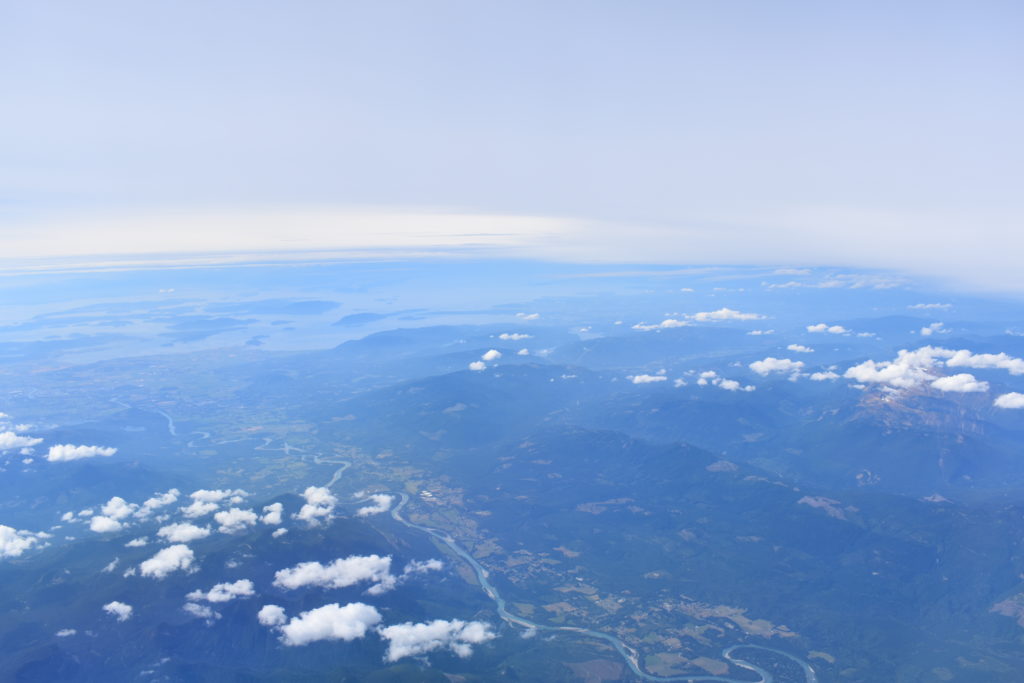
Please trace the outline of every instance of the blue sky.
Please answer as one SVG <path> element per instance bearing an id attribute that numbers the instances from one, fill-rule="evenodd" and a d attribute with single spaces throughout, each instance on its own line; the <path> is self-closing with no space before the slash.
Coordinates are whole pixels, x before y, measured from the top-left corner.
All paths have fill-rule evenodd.
<path id="1" fill-rule="evenodd" d="M 379 235 L 381 245 L 406 245 L 408 232 L 430 235 L 435 223 L 422 215 L 486 214 L 484 233 L 520 234 L 513 250 L 505 239 L 492 245 L 504 255 L 603 261 L 827 263 L 901 268 L 965 279 L 983 286 L 1023 288 L 1012 253 L 1021 253 L 1024 82 L 1024 6 L 1013 2 L 335 2 L 55 2 L 7 3 L 0 17 L 0 68 L 5 102 L 0 118 L 0 229 L 11 257 L 42 259 L 81 254 L 288 249 L 288 236 L 307 248 L 345 248 L 355 233 Z M 347 216 L 386 213 L 380 224 L 349 223 Z M 280 215 L 281 232 L 251 221 Z M 538 237 L 535 219 L 553 227 Z"/>

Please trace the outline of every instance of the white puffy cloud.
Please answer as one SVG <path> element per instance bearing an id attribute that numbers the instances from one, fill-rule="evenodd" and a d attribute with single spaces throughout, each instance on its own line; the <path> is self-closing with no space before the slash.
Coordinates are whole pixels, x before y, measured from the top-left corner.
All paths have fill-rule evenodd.
<path id="1" fill-rule="evenodd" d="M 232 490 L 209 490 L 201 489 L 189 494 L 193 501 L 190 505 L 180 508 L 185 517 L 194 518 L 206 515 L 218 509 L 222 500 L 229 499 L 233 502 L 239 502 L 241 498 L 248 495 L 245 491 L 240 489 Z"/>
<path id="2" fill-rule="evenodd" d="M 920 329 L 920 334 L 923 336 L 930 336 L 937 333 L 947 333 L 950 331 L 944 328 L 944 324 L 941 322 L 935 322 Z"/>
<path id="3" fill-rule="evenodd" d="M 391 505 L 394 500 L 394 496 L 386 494 L 373 494 L 367 497 L 372 500 L 374 504 L 357 509 L 357 516 L 367 516 L 386 512 L 390 509 Z"/>
<path id="4" fill-rule="evenodd" d="M 1024 394 L 1016 392 L 1011 392 L 998 396 L 994 401 L 994 405 L 997 407 L 1007 409 L 1019 409 L 1024 408 Z"/>
<path id="5" fill-rule="evenodd" d="M 663 375 L 659 375 L 639 374 L 641 375 L 629 376 L 628 379 L 634 384 L 644 384 L 662 382 L 667 380 L 667 377 Z"/>
<path id="6" fill-rule="evenodd" d="M 529 349 L 525 348 L 523 348 L 518 351 L 517 351 L 516 355 L 521 356 L 529 356 L 530 354 Z"/>
<path id="7" fill-rule="evenodd" d="M 109 614 L 116 617 L 117 621 L 122 622 L 126 621 L 132 616 L 133 610 L 132 606 L 119 601 L 113 601 L 102 606 L 102 609 Z"/>
<path id="8" fill-rule="evenodd" d="M 288 529 L 280 528 L 276 530 L 270 535 L 274 538 L 278 538 L 288 533 Z"/>
<path id="9" fill-rule="evenodd" d="M 155 510 L 168 505 L 175 503 L 180 495 L 180 490 L 173 488 L 165 493 L 157 494 L 146 500 L 140 508 L 135 513 L 136 517 L 144 519 L 148 517 Z"/>
<path id="10" fill-rule="evenodd" d="M 0 524 L 0 558 L 18 557 L 26 551 L 40 544 L 42 540 L 50 536 L 44 533 L 36 533 L 23 530 L 19 530 L 9 526 Z"/>
<path id="11" fill-rule="evenodd" d="M 718 378 L 712 381 L 712 384 L 726 391 L 737 391 L 752 392 L 757 388 L 752 385 L 748 385 L 744 386 L 739 382 L 735 380 L 722 378 Z"/>
<path id="12" fill-rule="evenodd" d="M 703 322 L 708 321 L 733 320 L 755 320 L 764 319 L 766 316 L 754 313 L 745 313 L 724 307 L 715 311 L 695 313 L 692 317 L 695 320 Z"/>
<path id="13" fill-rule="evenodd" d="M 438 571 L 442 569 L 444 565 L 439 559 L 430 559 L 429 560 L 421 561 L 414 560 L 409 562 L 403 570 L 403 576 L 408 576 L 421 573 L 425 573 L 429 571 Z"/>
<path id="14" fill-rule="evenodd" d="M 0 452 L 13 449 L 25 448 L 34 446 L 42 442 L 43 438 L 37 438 L 22 436 L 12 431 L 0 432 Z"/>
<path id="15" fill-rule="evenodd" d="M 194 602 L 205 601 L 215 603 L 227 602 L 237 598 L 249 597 L 255 594 L 253 581 L 246 579 L 241 579 L 231 583 L 220 583 L 215 585 L 208 591 L 195 590 L 186 595 L 186 599 Z"/>
<path id="16" fill-rule="evenodd" d="M 911 388 L 937 378 L 932 369 L 941 362 L 940 358 L 952 356 L 953 352 L 949 350 L 927 346 L 914 351 L 900 350 L 895 360 L 879 362 L 869 360 L 850 368 L 844 373 L 844 377 L 863 383 L 880 383 L 899 388 Z"/>
<path id="17" fill-rule="evenodd" d="M 472 371 L 482 371 L 486 369 L 486 364 L 482 361 L 474 361 L 468 364 L 468 369 Z"/>
<path id="18" fill-rule="evenodd" d="M 337 503 L 337 498 L 325 487 L 309 486 L 303 493 L 306 502 L 294 518 L 304 521 L 311 526 L 315 526 L 331 516 Z"/>
<path id="19" fill-rule="evenodd" d="M 839 325 L 828 325 L 825 323 L 820 323 L 818 324 L 806 326 L 806 331 L 814 333 L 847 334 L 849 333 L 849 330 Z"/>
<path id="20" fill-rule="evenodd" d="M 255 512 L 251 510 L 244 510 L 237 508 L 231 508 L 230 510 L 217 512 L 214 516 L 215 521 L 220 525 L 218 529 L 221 533 L 231 534 L 240 532 L 244 530 L 248 527 L 256 524 L 259 518 Z"/>
<path id="21" fill-rule="evenodd" d="M 831 371 L 825 371 L 821 372 L 815 372 L 810 375 L 809 379 L 813 381 L 824 381 L 837 379 L 840 376 L 836 373 Z"/>
<path id="22" fill-rule="evenodd" d="M 262 607 L 258 613 L 257 617 L 260 624 L 266 626 L 279 626 L 285 623 L 287 619 L 285 611 L 281 606 L 269 604 Z"/>
<path id="23" fill-rule="evenodd" d="M 77 634 L 77 629 L 61 629 L 54 634 L 58 637 L 67 637 L 72 636 Z"/>
<path id="24" fill-rule="evenodd" d="M 757 336 L 770 335 L 775 333 L 775 329 L 762 330 L 764 329 L 757 329 L 747 332 L 747 335 L 753 336 Z"/>
<path id="25" fill-rule="evenodd" d="M 114 496 L 106 503 L 101 508 L 102 514 L 116 520 L 121 520 L 133 514 L 139 506 L 133 504 L 129 504 L 122 498 L 118 496 Z"/>
<path id="26" fill-rule="evenodd" d="M 145 547 L 148 543 L 148 537 L 141 537 L 139 538 L 133 539 L 125 544 L 125 547 Z"/>
<path id="27" fill-rule="evenodd" d="M 481 360 L 486 361 L 493 361 L 501 358 L 502 356 L 501 352 L 495 349 L 490 349 L 481 356 Z"/>
<path id="28" fill-rule="evenodd" d="M 697 381 L 697 386 L 706 386 L 710 385 L 715 386 L 727 391 L 742 391 L 749 392 L 753 391 L 757 388 L 751 385 L 743 386 L 738 381 L 721 377 L 714 371 L 702 371 Z"/>
<path id="29" fill-rule="evenodd" d="M 932 387 L 944 392 L 955 392 L 959 393 L 978 392 L 988 391 L 989 385 L 987 382 L 978 380 L 972 375 L 968 373 L 961 373 L 939 378 L 931 382 Z"/>
<path id="30" fill-rule="evenodd" d="M 270 525 L 280 525 L 282 522 L 283 504 L 278 502 L 262 507 L 263 514 L 260 520 L 263 524 Z"/>
<path id="31" fill-rule="evenodd" d="M 97 533 L 110 533 L 120 531 L 123 527 L 122 523 L 109 517 L 101 515 L 96 515 L 91 518 L 90 523 L 90 530 Z"/>
<path id="32" fill-rule="evenodd" d="M 141 575 L 162 579 L 172 572 L 177 571 L 187 571 L 192 565 L 194 561 L 194 553 L 189 547 L 183 544 L 176 544 L 163 549 L 151 558 L 142 562 L 139 566 Z"/>
<path id="33" fill-rule="evenodd" d="M 341 588 L 365 581 L 374 583 L 367 592 L 371 594 L 378 594 L 388 591 L 396 585 L 396 579 L 390 572 L 392 557 L 373 554 L 368 556 L 353 556 L 338 559 L 326 565 L 316 562 L 303 562 L 294 567 L 277 571 L 274 582 L 275 586 L 291 590 L 306 586 L 314 586 L 328 588 Z"/>
<path id="34" fill-rule="evenodd" d="M 207 527 L 200 527 L 190 523 L 183 522 L 168 525 L 163 527 L 158 530 L 157 535 L 162 538 L 171 543 L 187 543 L 196 540 L 208 537 L 212 531 Z"/>
<path id="35" fill-rule="evenodd" d="M 652 324 L 639 323 L 632 326 L 632 329 L 647 331 L 663 329 L 669 329 L 683 327 L 687 326 L 691 324 L 689 321 L 669 318 L 664 320 L 660 323 Z"/>
<path id="36" fill-rule="evenodd" d="M 118 565 L 120 560 L 117 556 L 112 561 L 101 570 L 102 573 L 110 573 L 114 571 Z"/>
<path id="37" fill-rule="evenodd" d="M 472 646 L 492 640 L 495 636 L 489 625 L 477 621 L 467 622 L 456 619 L 450 621 L 436 620 L 426 623 L 404 623 L 381 628 L 378 632 L 389 644 L 386 656 L 387 661 L 393 662 L 408 656 L 416 656 L 447 647 L 459 657 L 469 657 L 472 653 Z"/>
<path id="38" fill-rule="evenodd" d="M 269 610 L 267 605 L 260 612 L 261 624 L 266 622 L 280 630 L 282 642 L 288 646 L 299 646 L 322 640 L 340 640 L 349 641 L 359 639 L 365 636 L 368 630 L 380 623 L 382 618 L 379 612 L 372 606 L 356 602 L 344 606 L 334 603 L 301 613 L 298 617 L 293 617 L 288 623 L 279 623 L 284 617 L 283 611 Z"/>
<path id="39" fill-rule="evenodd" d="M 503 333 L 499 335 L 499 339 L 507 341 L 517 341 L 532 338 L 533 335 L 526 334 L 522 333 Z"/>
<path id="40" fill-rule="evenodd" d="M 183 607 L 184 611 L 198 618 L 204 619 L 208 625 L 221 618 L 220 614 L 207 605 L 202 605 L 190 602 L 187 602 Z"/>
<path id="41" fill-rule="evenodd" d="M 937 370 L 942 366 L 953 368 L 1003 369 L 1014 375 L 1024 374 L 1024 360 L 1003 354 L 975 354 L 968 350 L 952 350 L 939 347 L 925 346 L 912 351 L 901 350 L 893 361 L 876 362 L 869 360 L 848 369 L 844 376 L 862 383 L 881 383 L 897 388 L 912 388 L 928 383 L 938 389 L 946 391 L 957 390 L 943 387 L 961 386 L 957 382 L 965 382 L 964 378 L 954 380 L 940 377 Z M 973 386 L 970 391 L 983 391 L 987 389 L 987 383 L 978 381 L 977 385 L 963 384 L 963 386 Z M 944 379 L 938 384 L 933 384 L 938 379 Z M 974 378 L 964 373 L 966 377 Z"/>
<path id="42" fill-rule="evenodd" d="M 1012 375 L 1024 375 L 1024 359 L 1009 356 L 1005 353 L 993 354 L 975 354 L 967 350 L 960 349 L 954 352 L 945 363 L 949 367 L 963 367 L 977 369 L 1001 369 L 1006 370 Z"/>
<path id="43" fill-rule="evenodd" d="M 99 456 L 106 457 L 112 456 L 117 452 L 117 448 L 108 447 L 64 444 L 51 446 L 46 459 L 51 462 L 62 462 Z"/>
<path id="44" fill-rule="evenodd" d="M 804 366 L 803 361 L 794 361 L 790 359 L 783 359 L 771 357 L 766 358 L 749 364 L 749 368 L 759 375 L 764 376 L 774 373 L 791 373 L 795 376 L 801 372 Z"/>
<path id="45" fill-rule="evenodd" d="M 814 349 L 803 345 L 794 343 L 787 346 L 787 350 L 799 353 L 810 353 L 814 352 Z"/>

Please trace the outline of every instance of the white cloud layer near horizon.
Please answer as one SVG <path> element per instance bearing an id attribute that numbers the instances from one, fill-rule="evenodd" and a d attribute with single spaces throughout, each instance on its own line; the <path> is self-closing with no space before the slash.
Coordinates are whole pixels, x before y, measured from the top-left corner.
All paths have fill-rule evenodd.
<path id="1" fill-rule="evenodd" d="M 1024 251 L 1024 232 L 1017 231 L 1015 216 L 935 215 L 859 210 L 837 207 L 779 209 L 749 216 L 695 216 L 691 221 L 659 224 L 630 224 L 575 217 L 501 214 L 443 209 L 378 209 L 300 206 L 209 211 L 175 211 L 43 219 L 22 223 L 0 223 L 5 249 L 1 261 L 9 273 L 74 270 L 110 270 L 326 260 L 334 258 L 437 257 L 521 258 L 577 263 L 776 265 L 780 263 L 884 269 L 961 284 L 979 290 L 1024 291 L 1024 274 L 1015 255 Z"/>

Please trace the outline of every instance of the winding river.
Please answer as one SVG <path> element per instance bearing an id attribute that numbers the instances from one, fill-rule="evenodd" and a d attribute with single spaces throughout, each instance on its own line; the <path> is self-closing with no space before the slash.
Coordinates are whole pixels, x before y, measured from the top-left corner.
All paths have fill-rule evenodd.
<path id="1" fill-rule="evenodd" d="M 495 602 L 499 616 L 507 623 L 527 629 L 552 632 L 566 632 L 604 640 L 615 648 L 636 676 L 649 681 L 716 681 L 720 683 L 753 683 L 722 676 L 709 675 L 687 676 L 658 676 L 647 673 L 641 668 L 639 652 L 613 635 L 581 627 L 567 626 L 555 626 L 537 623 L 508 611 L 505 600 L 490 581 L 488 571 L 457 543 L 451 535 L 442 531 L 412 522 L 403 517 L 401 512 L 410 499 L 407 493 L 397 492 L 402 500 L 390 510 L 393 519 L 406 526 L 426 533 L 445 544 L 449 549 L 470 565 L 485 593 Z M 786 652 L 758 645 L 738 644 L 722 650 L 723 657 L 737 666 L 754 672 L 760 676 L 758 683 L 773 683 L 774 679 L 771 673 L 756 665 L 733 654 L 738 648 L 748 648 L 766 651 L 788 658 L 800 666 L 805 675 L 806 683 L 818 683 L 816 673 L 808 663 Z M 345 469 L 340 469 L 331 480 L 332 485 Z"/>
<path id="2" fill-rule="evenodd" d="M 810 664 L 791 654 L 774 648 L 750 644 L 736 644 L 722 650 L 722 656 L 736 666 L 754 672 L 760 677 L 760 681 L 748 681 L 722 676 L 710 675 L 660 676 L 647 673 L 641 668 L 639 652 L 615 636 L 600 631 L 574 626 L 556 626 L 538 623 L 508 611 L 505 600 L 489 579 L 489 572 L 446 532 L 412 522 L 401 515 L 410 498 L 406 492 L 388 492 L 400 498 L 400 502 L 390 510 L 391 517 L 400 524 L 427 534 L 441 542 L 470 566 L 483 590 L 494 603 L 502 620 L 514 626 L 539 632 L 563 632 L 602 640 L 613 646 L 636 676 L 647 681 L 675 681 L 694 682 L 709 681 L 721 683 L 775 683 L 775 677 L 763 668 L 734 654 L 736 650 L 744 648 L 765 651 L 789 659 L 799 666 L 805 675 L 805 683 L 819 683 L 816 673 Z M 344 460 L 328 460 L 315 455 L 313 459 L 316 464 L 340 464 L 326 484 L 326 488 L 333 487 L 352 463 Z"/>

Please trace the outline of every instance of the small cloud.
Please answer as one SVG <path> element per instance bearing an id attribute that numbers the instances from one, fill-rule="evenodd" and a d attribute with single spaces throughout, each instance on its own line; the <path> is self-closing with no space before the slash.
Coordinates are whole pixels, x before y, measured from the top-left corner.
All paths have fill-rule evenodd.
<path id="1" fill-rule="evenodd" d="M 284 609 L 277 605 L 269 604 L 262 607 L 258 613 L 257 617 L 260 624 L 266 626 L 274 627 L 284 624 L 287 620 L 286 614 Z"/>
<path id="2" fill-rule="evenodd" d="M 77 629 L 61 629 L 55 633 L 55 637 L 66 637 L 73 636 L 77 634 Z"/>
<path id="3" fill-rule="evenodd" d="M 771 357 L 765 359 L 753 362 L 748 365 L 750 369 L 763 377 L 773 373 L 792 373 L 794 379 L 802 370 L 805 364 L 801 361 L 794 361 L 790 359 L 782 359 Z"/>
<path id="4" fill-rule="evenodd" d="M 498 338 L 505 341 L 516 341 L 528 339 L 532 338 L 533 335 L 522 333 L 501 333 Z"/>
<path id="5" fill-rule="evenodd" d="M 825 381 L 837 379 L 840 376 L 836 373 L 831 371 L 826 371 L 822 372 L 815 372 L 810 375 L 809 379 L 813 381 Z"/>
<path id="6" fill-rule="evenodd" d="M 703 322 L 708 321 L 735 320 L 754 320 L 765 319 L 766 316 L 754 313 L 745 313 L 724 307 L 715 311 L 707 312 L 700 312 L 690 317 L 695 320 Z"/>
<path id="7" fill-rule="evenodd" d="M 37 438 L 22 436 L 12 431 L 0 432 L 0 452 L 15 449 L 28 448 L 36 445 L 42 442 L 43 438 Z"/>
<path id="8" fill-rule="evenodd" d="M 158 530 L 157 535 L 166 541 L 172 543 L 188 543 L 192 541 L 208 537 L 211 532 L 209 527 L 202 527 L 189 523 L 184 522 L 171 524 L 163 527 Z"/>
<path id="9" fill-rule="evenodd" d="M 642 374 L 638 375 L 626 377 L 634 384 L 644 384 L 662 382 L 667 380 L 667 377 L 663 375 L 657 375 Z"/>
<path id="10" fill-rule="evenodd" d="M 486 361 L 493 361 L 501 358 L 502 356 L 501 352 L 495 349 L 490 349 L 481 356 L 481 360 Z"/>
<path id="11" fill-rule="evenodd" d="M 813 353 L 814 349 L 803 345 L 794 343 L 787 346 L 787 350 L 799 353 Z"/>
<path id="12" fill-rule="evenodd" d="M 386 494 L 373 494 L 368 497 L 373 501 L 372 505 L 366 506 L 361 508 L 356 512 L 357 516 L 366 516 L 383 513 L 389 510 L 391 505 L 394 500 L 394 496 Z"/>
<path id="13" fill-rule="evenodd" d="M 0 558 L 18 557 L 31 548 L 41 546 L 49 535 L 41 532 L 31 532 L 23 530 L 19 530 L 9 526 L 0 524 Z"/>
<path id="14" fill-rule="evenodd" d="M 231 583 L 220 583 L 215 585 L 208 591 L 195 590 L 186 595 L 186 599 L 193 602 L 205 601 L 215 603 L 224 603 L 239 598 L 251 597 L 255 594 L 253 581 L 246 579 L 241 579 Z"/>
<path id="15" fill-rule="evenodd" d="M 101 515 L 96 515 L 91 518 L 90 523 L 90 530 L 97 533 L 113 533 L 121 530 L 124 526 L 119 522 L 109 517 Z"/>
<path id="16" fill-rule="evenodd" d="M 994 401 L 994 406 L 1005 409 L 1020 409 L 1024 408 L 1024 394 L 1016 392 L 1011 392 L 998 396 Z"/>
<path id="17" fill-rule="evenodd" d="M 527 348 L 523 348 L 516 352 L 518 356 L 529 356 L 530 354 L 529 350 Z"/>
<path id="18" fill-rule="evenodd" d="M 920 303 L 906 306 L 908 309 L 923 310 L 947 310 L 952 308 L 952 304 L 946 303 Z"/>
<path id="19" fill-rule="evenodd" d="M 114 496 L 106 503 L 101 508 L 102 514 L 116 520 L 120 520 L 132 515 L 137 510 L 138 506 L 134 504 L 129 504 L 122 498 L 118 496 Z"/>
<path id="20" fill-rule="evenodd" d="M 746 334 L 751 336 L 755 336 L 770 335 L 775 333 L 774 329 L 763 330 L 761 329 L 757 329 L 747 332 Z"/>
<path id="21" fill-rule="evenodd" d="M 677 328 L 684 327 L 690 325 L 690 321 L 668 318 L 659 323 L 649 325 L 644 323 L 639 323 L 632 326 L 632 329 L 646 331 Z"/>
<path id="22" fill-rule="evenodd" d="M 51 462 L 63 462 L 99 456 L 104 457 L 109 457 L 113 455 L 117 452 L 117 448 L 96 446 L 63 444 L 51 446 L 46 459 Z"/>
<path id="23" fill-rule="evenodd" d="M 162 494 L 159 493 L 148 499 L 143 503 L 142 507 L 135 512 L 135 516 L 142 519 L 148 518 L 154 510 L 176 503 L 181 492 L 177 489 L 173 488 Z"/>
<path id="24" fill-rule="evenodd" d="M 828 325 L 825 323 L 821 323 L 817 324 L 805 326 L 807 331 L 813 333 L 849 334 L 849 330 L 839 325 Z"/>
<path id="25" fill-rule="evenodd" d="M 124 547 L 145 547 L 148 543 L 148 537 L 141 537 L 132 540 L 126 543 Z"/>
<path id="26" fill-rule="evenodd" d="M 264 513 L 260 520 L 264 525 L 279 525 L 282 523 L 283 503 L 277 502 L 263 507 L 262 510 Z"/>
<path id="27" fill-rule="evenodd" d="M 251 510 L 245 510 L 234 507 L 229 510 L 216 512 L 214 516 L 215 521 L 219 524 L 218 531 L 221 533 L 230 534 L 239 533 L 247 528 L 256 524 L 259 518 L 255 512 Z"/>
<path id="28" fill-rule="evenodd" d="M 326 565 L 316 562 L 303 562 L 291 568 L 276 571 L 273 585 L 277 587 L 292 590 L 306 586 L 314 586 L 328 588 L 342 588 L 365 581 L 373 584 L 367 592 L 374 595 L 386 592 L 396 586 L 396 578 L 390 572 L 392 557 L 373 554 L 368 556 L 355 555 L 345 558 L 340 558 Z"/>
<path id="29" fill-rule="evenodd" d="M 301 646 L 313 642 L 328 640 L 337 640 L 350 641 L 363 638 L 368 630 L 380 623 L 382 618 L 379 612 L 372 606 L 357 602 L 348 604 L 344 606 L 334 603 L 301 613 L 286 623 L 283 609 L 273 605 L 264 606 L 258 616 L 260 623 L 278 629 L 281 635 L 281 642 L 287 646 Z"/>
<path id="30" fill-rule="evenodd" d="M 520 319 L 529 321 L 536 320 L 540 318 L 540 313 L 532 313 L 528 314 L 524 313 L 516 313 L 516 317 L 520 318 Z"/>
<path id="31" fill-rule="evenodd" d="M 937 322 L 921 328 L 919 333 L 923 336 L 930 336 L 937 333 L 949 333 L 949 329 L 943 329 L 945 325 L 941 322 Z"/>
<path id="32" fill-rule="evenodd" d="M 189 602 L 184 605 L 182 609 L 186 612 L 198 618 L 204 619 L 209 626 L 216 620 L 221 618 L 221 615 L 209 606 Z"/>
<path id="33" fill-rule="evenodd" d="M 189 494 L 193 501 L 190 505 L 180 508 L 185 517 L 194 518 L 203 516 L 219 509 L 221 502 L 228 498 L 231 502 L 238 502 L 249 493 L 241 489 L 231 490 L 212 490 L 200 489 Z"/>
<path id="34" fill-rule="evenodd" d="M 941 391 L 945 392 L 968 393 L 988 391 L 989 385 L 987 382 L 978 380 L 972 375 L 968 373 L 960 373 L 954 375 L 938 378 L 931 382 L 932 387 Z"/>
<path id="35" fill-rule="evenodd" d="M 484 643 L 496 638 L 488 624 L 478 621 L 466 622 L 457 619 L 449 620 L 436 620 L 426 623 L 416 623 L 408 622 L 382 628 L 377 631 L 389 644 L 385 657 L 387 661 L 394 662 L 405 657 L 422 655 L 440 649 L 449 649 L 459 657 L 464 658 L 472 655 L 472 646 Z"/>
<path id="36" fill-rule="evenodd" d="M 128 620 L 132 615 L 133 611 L 133 607 L 125 603 L 118 601 L 113 601 L 102 606 L 102 609 L 109 614 L 115 617 L 118 622 L 123 622 Z"/>
<path id="37" fill-rule="evenodd" d="M 278 538 L 288 533 L 288 529 L 281 528 L 274 531 L 271 535 L 274 538 Z"/>
<path id="38" fill-rule="evenodd" d="M 194 561 L 194 553 L 187 545 L 178 544 L 164 548 L 151 558 L 139 564 L 140 575 L 161 579 L 175 571 L 186 571 L 190 569 Z"/>
<path id="39" fill-rule="evenodd" d="M 316 526 L 330 518 L 337 503 L 337 498 L 325 487 L 309 486 L 303 493 L 306 503 L 294 517 L 305 522 L 310 526 Z"/>
<path id="40" fill-rule="evenodd" d="M 472 371 L 482 371 L 486 369 L 486 364 L 482 361 L 474 361 L 468 364 L 468 369 Z"/>

